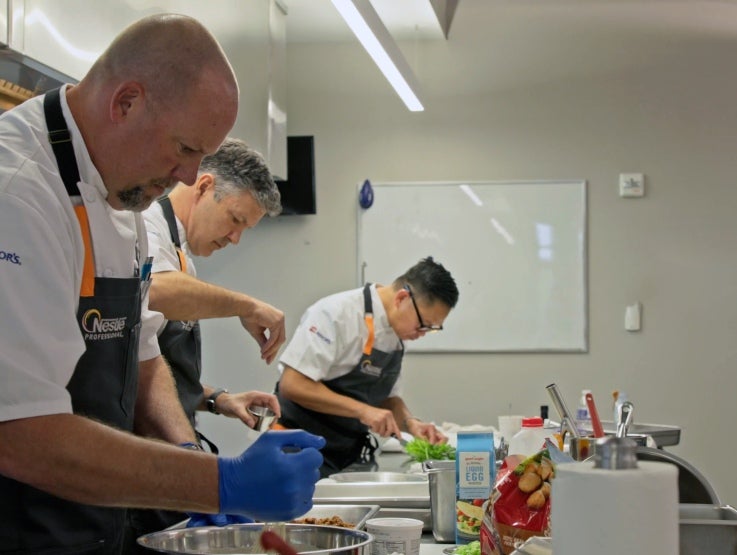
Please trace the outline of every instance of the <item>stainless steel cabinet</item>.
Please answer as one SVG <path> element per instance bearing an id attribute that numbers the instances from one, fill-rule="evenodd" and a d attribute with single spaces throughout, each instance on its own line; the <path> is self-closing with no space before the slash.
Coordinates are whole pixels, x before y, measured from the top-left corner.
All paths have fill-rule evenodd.
<path id="1" fill-rule="evenodd" d="M 0 46 L 6 46 L 8 43 L 8 17 L 9 11 L 8 0 L 0 0 Z"/>
<path id="2" fill-rule="evenodd" d="M 17 28 L 13 28 L 13 49 L 79 80 L 116 34 L 133 21 L 152 13 L 173 12 L 190 15 L 202 21 L 218 39 L 229 58 L 238 78 L 241 91 L 239 115 L 231 135 L 245 140 L 267 158 L 274 173 L 285 177 L 286 155 L 286 116 L 283 102 L 279 99 L 285 97 L 285 78 L 272 79 L 272 75 L 280 75 L 277 64 L 282 64 L 285 72 L 285 56 L 278 55 L 285 46 L 283 23 L 280 32 L 278 17 L 284 14 L 274 7 L 276 0 L 217 0 L 206 2 L 199 0 L 110 0 L 102 2 L 98 0 L 0 0 L 0 2 L 15 4 Z M 271 106 L 279 106 L 282 116 L 276 111 Z"/>

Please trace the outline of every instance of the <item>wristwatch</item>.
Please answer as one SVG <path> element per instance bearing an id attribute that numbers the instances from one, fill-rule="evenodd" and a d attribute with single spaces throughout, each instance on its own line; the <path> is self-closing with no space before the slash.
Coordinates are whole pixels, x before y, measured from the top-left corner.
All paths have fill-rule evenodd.
<path id="1" fill-rule="evenodd" d="M 216 401 L 217 397 L 223 393 L 228 393 L 228 389 L 221 388 L 214 391 L 207 399 L 206 404 L 208 411 L 214 414 L 220 414 L 216 408 Z"/>

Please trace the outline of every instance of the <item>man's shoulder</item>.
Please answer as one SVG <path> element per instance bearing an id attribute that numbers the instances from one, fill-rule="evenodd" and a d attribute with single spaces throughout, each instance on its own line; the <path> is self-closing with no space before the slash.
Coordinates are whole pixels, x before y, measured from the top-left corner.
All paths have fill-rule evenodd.
<path id="1" fill-rule="evenodd" d="M 142 215 L 146 224 L 150 224 L 149 223 L 158 225 L 162 223 L 166 224 L 162 208 L 158 201 L 153 201 L 149 207 L 142 212 Z"/>

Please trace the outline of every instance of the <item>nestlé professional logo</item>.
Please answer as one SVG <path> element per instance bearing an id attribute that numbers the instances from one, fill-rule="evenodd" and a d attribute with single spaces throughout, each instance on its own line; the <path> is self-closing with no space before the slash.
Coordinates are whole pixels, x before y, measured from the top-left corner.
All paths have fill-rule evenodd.
<path id="1" fill-rule="evenodd" d="M 107 318 L 103 318 L 99 309 L 89 309 L 83 315 L 81 321 L 81 326 L 84 331 L 84 340 L 104 340 L 116 338 L 123 338 L 126 321 L 126 317 Z"/>

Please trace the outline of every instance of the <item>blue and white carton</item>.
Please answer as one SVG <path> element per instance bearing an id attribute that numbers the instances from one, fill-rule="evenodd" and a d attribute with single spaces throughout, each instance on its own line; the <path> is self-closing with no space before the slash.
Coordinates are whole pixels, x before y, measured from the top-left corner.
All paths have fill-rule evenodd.
<path id="1" fill-rule="evenodd" d="M 483 517 L 483 503 L 488 499 L 494 483 L 496 470 L 493 432 L 458 432 L 457 440 L 456 461 L 456 544 L 464 544 L 478 540 Z"/>

